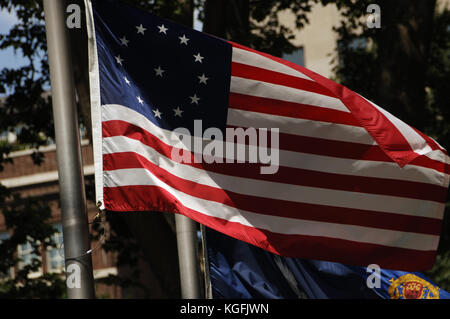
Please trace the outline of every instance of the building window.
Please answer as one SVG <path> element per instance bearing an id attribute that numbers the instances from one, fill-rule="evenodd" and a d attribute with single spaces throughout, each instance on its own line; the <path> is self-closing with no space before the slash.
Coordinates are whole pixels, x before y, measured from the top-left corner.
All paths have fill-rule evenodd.
<path id="1" fill-rule="evenodd" d="M 4 131 L 0 133 L 0 141 L 7 141 L 8 139 L 8 134 L 9 132 L 8 131 Z"/>
<path id="2" fill-rule="evenodd" d="M 304 54 L 303 47 L 302 47 L 300 48 L 299 48 L 290 53 L 286 53 L 282 55 L 282 58 L 286 60 L 301 66 L 304 66 Z"/>
<path id="3" fill-rule="evenodd" d="M 26 266 L 31 265 L 33 259 L 38 258 L 40 257 L 33 252 L 33 248 L 30 242 L 26 242 L 28 243 L 22 244 L 18 247 L 20 259 L 21 259 L 20 268 L 22 268 Z"/>
<path id="4" fill-rule="evenodd" d="M 14 271 L 13 267 L 10 267 L 9 271 L 5 272 L 0 272 L 0 281 L 3 280 L 10 278 L 11 278 L 15 275 L 14 274 L 13 270 Z M 5 232 L 1 233 L 0 234 L 0 243 L 5 240 L 9 239 L 10 236 L 9 233 Z"/>
<path id="5" fill-rule="evenodd" d="M 34 243 L 30 240 L 23 244 L 19 245 L 18 248 L 18 256 L 20 260 L 18 267 L 19 269 L 23 269 L 23 268 L 32 264 L 34 259 L 35 260 L 41 260 L 41 256 L 35 253 L 34 246 L 33 248 Z M 30 272 L 28 276 L 31 278 L 39 277 L 42 273 L 42 269 L 40 267 L 40 269 L 34 272 Z M 40 243 L 38 242 L 34 244 L 40 245 Z"/>
<path id="6" fill-rule="evenodd" d="M 367 38 L 354 38 L 346 42 L 342 41 L 338 41 L 338 42 L 337 46 L 339 59 L 340 67 L 343 68 L 345 64 L 344 61 L 344 57 L 345 53 L 350 52 L 365 52 L 367 49 L 369 44 Z"/>
<path id="7" fill-rule="evenodd" d="M 52 241 L 57 247 L 49 247 L 46 253 L 46 260 L 47 272 L 63 272 L 65 264 L 64 261 L 64 251 L 62 247 L 63 241 L 62 228 L 62 224 L 57 224 L 53 226 L 58 230 L 52 237 Z"/>

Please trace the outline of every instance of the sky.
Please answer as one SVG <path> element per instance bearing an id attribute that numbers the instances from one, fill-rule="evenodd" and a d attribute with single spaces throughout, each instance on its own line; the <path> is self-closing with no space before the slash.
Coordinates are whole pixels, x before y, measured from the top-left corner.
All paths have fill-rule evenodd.
<path id="1" fill-rule="evenodd" d="M 0 70 L 6 67 L 16 67 L 25 64 L 25 60 L 22 56 L 20 52 L 16 52 L 11 48 L 0 50 Z M 0 10 L 0 34 L 4 34 L 8 32 L 18 21 L 18 20 L 14 12 L 9 12 L 6 9 Z M 201 22 L 197 18 L 198 12 L 194 12 L 195 17 L 194 20 L 194 29 L 201 31 L 203 26 Z"/>
<path id="2" fill-rule="evenodd" d="M 203 23 L 202 22 L 198 20 L 198 14 L 199 14 L 198 10 L 194 10 L 194 23 L 193 28 L 198 31 L 202 31 L 203 25 Z"/>
<path id="3" fill-rule="evenodd" d="M 0 70 L 6 67 L 16 67 L 24 64 L 25 60 L 22 56 L 20 52 L 14 53 L 14 50 L 11 48 L 0 50 Z M 12 27 L 18 21 L 14 12 L 10 13 L 6 10 L 0 10 L 0 34 L 4 34 L 8 32 Z"/>
<path id="4" fill-rule="evenodd" d="M 24 59 L 20 51 L 14 52 L 13 48 L 8 48 L 6 49 L 0 49 L 0 72 L 4 67 L 12 68 L 16 68 L 21 66 L 27 63 L 27 59 Z M 13 12 L 9 12 L 5 9 L 0 9 L 0 34 L 6 34 L 18 21 L 16 14 Z M 197 9 L 194 13 L 194 30 L 202 31 L 203 26 L 202 22 L 197 19 L 198 13 Z M 0 97 L 4 96 L 6 94 L 0 94 Z"/>

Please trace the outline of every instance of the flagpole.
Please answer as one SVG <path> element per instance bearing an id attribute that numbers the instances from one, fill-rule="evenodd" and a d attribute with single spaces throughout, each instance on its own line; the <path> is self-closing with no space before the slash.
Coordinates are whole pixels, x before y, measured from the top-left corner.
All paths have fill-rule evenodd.
<path id="1" fill-rule="evenodd" d="M 184 299 L 196 299 L 200 298 L 200 279 L 198 263 L 199 264 L 197 244 L 198 246 L 196 222 L 180 214 L 175 214 L 175 218 L 177 241 L 179 263 L 181 287 L 181 297 Z"/>
<path id="2" fill-rule="evenodd" d="M 203 262 L 204 268 L 204 276 L 203 281 L 204 279 L 205 298 L 208 299 L 212 299 L 212 290 L 210 274 L 209 267 L 209 263 L 208 248 L 206 236 L 206 228 L 204 225 L 200 224 L 201 235 L 202 243 Z"/>
<path id="3" fill-rule="evenodd" d="M 77 113 L 69 43 L 65 21 L 65 1 L 43 0 L 51 81 L 52 99 L 55 132 L 60 194 L 64 247 L 67 282 L 67 298 L 72 299 L 89 299 L 95 297 L 91 255 L 88 253 L 90 246 L 83 172 Z"/>

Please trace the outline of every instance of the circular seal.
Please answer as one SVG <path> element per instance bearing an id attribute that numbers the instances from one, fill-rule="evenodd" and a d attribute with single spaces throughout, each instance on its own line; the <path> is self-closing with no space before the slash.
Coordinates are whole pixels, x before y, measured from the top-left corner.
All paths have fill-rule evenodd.
<path id="1" fill-rule="evenodd" d="M 388 293 L 391 299 L 439 299 L 439 288 L 433 285 L 427 281 L 413 274 L 407 274 L 397 278 L 395 281 L 393 277 L 390 281 L 391 283 L 388 289 Z"/>

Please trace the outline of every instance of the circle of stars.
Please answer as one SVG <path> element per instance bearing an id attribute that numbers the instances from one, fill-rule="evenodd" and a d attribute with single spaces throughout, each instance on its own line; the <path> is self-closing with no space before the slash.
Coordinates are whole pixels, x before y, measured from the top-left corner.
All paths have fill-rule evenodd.
<path id="1" fill-rule="evenodd" d="M 190 99 L 189 105 L 199 106 L 200 104 L 201 97 L 197 96 L 197 92 L 187 98 Z M 168 35 L 169 28 L 162 24 L 157 26 L 157 34 L 164 37 Z M 161 78 L 165 76 L 164 72 L 167 72 L 159 65 L 152 69 L 155 71 L 154 77 Z M 179 45 L 184 46 L 189 46 L 190 39 L 184 34 L 177 37 L 179 40 Z M 199 51 L 197 54 L 193 54 L 193 63 L 203 64 L 204 56 L 203 57 Z M 203 73 L 197 76 L 198 80 L 198 84 L 207 85 L 209 78 Z M 182 118 L 184 110 L 178 106 L 172 109 L 174 117 Z M 135 26 L 137 35 L 138 34 L 145 36 L 145 31 L 149 30 L 142 24 L 140 24 Z M 118 39 L 121 46 L 127 47 L 130 42 L 125 35 Z M 123 67 L 125 62 L 124 58 L 119 55 L 113 57 L 116 63 Z M 162 119 L 163 113 L 157 108 L 152 111 L 155 119 Z M 141 96 L 136 96 L 136 102 L 143 106 L 145 102 Z M 123 79 L 126 84 L 131 87 L 132 83 L 132 78 L 131 80 L 124 76 Z"/>

